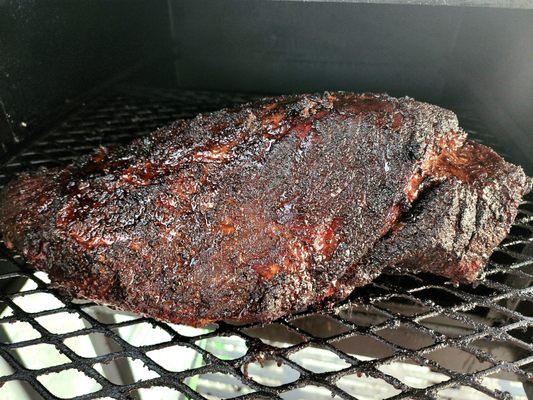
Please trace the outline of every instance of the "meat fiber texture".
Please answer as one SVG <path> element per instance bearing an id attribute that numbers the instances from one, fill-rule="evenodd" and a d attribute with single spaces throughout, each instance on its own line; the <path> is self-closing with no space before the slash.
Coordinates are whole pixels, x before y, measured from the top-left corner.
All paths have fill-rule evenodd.
<path id="1" fill-rule="evenodd" d="M 124 147 L 103 149 L 62 169 L 45 169 L 21 175 L 3 189 L 0 201 L 0 227 L 6 246 L 21 254 L 34 268 L 48 272 L 53 285 L 67 294 L 167 321 L 201 326 L 216 320 L 269 321 L 293 312 L 345 298 L 357 287 L 367 284 L 384 270 L 433 272 L 457 282 L 473 282 L 493 250 L 508 232 L 522 197 L 532 184 L 520 167 L 507 163 L 491 149 L 467 140 L 453 112 L 408 98 L 397 99 L 386 95 L 328 92 L 316 95 L 298 95 L 264 99 L 254 103 L 178 121 Z"/>

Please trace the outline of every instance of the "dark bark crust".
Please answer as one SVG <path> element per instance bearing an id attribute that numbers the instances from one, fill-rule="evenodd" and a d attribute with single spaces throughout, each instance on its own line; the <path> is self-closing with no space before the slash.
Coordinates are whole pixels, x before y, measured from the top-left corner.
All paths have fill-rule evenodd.
<path id="1" fill-rule="evenodd" d="M 63 169 L 50 169 L 21 175 L 4 189 L 0 201 L 0 228 L 6 244 L 22 254 L 36 268 L 49 272 L 53 284 L 70 294 L 164 320 L 199 325 L 223 319 L 268 321 L 329 299 L 343 299 L 356 287 L 367 283 L 386 268 L 434 272 L 456 281 L 473 281 L 490 253 L 509 230 L 522 195 L 529 189 L 529 181 L 520 168 L 506 162 L 489 148 L 465 140 L 454 113 L 429 104 L 381 95 L 332 92 L 319 95 L 298 95 L 266 99 L 231 110 L 224 110 L 177 122 L 123 148 L 101 150 Z"/>

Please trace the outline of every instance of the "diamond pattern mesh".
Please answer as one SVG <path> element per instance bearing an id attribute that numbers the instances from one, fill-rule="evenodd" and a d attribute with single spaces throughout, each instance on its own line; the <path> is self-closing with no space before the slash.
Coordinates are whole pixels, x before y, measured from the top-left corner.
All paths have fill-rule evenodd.
<path id="1" fill-rule="evenodd" d="M 222 323 L 203 329 L 168 324 L 145 318 L 113 311 L 99 305 L 64 298 L 47 286 L 46 274 L 31 271 L 20 259 L 2 246 L 0 250 L 0 399 L 14 392 L 38 399 L 151 398 L 180 399 L 224 398 L 343 399 L 436 399 L 527 398 L 521 383 L 527 390 L 533 377 L 533 301 L 533 202 L 531 196 L 523 202 L 511 232 L 493 255 L 483 278 L 475 285 L 452 285 L 444 279 L 430 275 L 382 276 L 370 285 L 355 291 L 347 301 L 323 312 L 308 311 L 281 319 L 269 325 L 236 325 Z M 0 183 L 4 184 L 14 173 L 43 166 L 61 165 L 100 146 L 126 142 L 135 136 L 141 136 L 170 121 L 246 100 L 247 96 L 185 91 L 160 91 L 138 88 L 118 88 L 85 104 L 64 121 L 26 145 L 0 169 Z M 490 131 L 476 120 L 473 112 L 456 105 L 462 124 L 472 135 L 501 151 L 501 143 L 486 134 Z"/>

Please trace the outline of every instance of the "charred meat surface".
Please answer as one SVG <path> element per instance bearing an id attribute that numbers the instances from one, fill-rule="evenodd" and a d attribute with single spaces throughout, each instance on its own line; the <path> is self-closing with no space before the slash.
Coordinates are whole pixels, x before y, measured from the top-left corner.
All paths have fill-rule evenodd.
<path id="1" fill-rule="evenodd" d="M 447 148 L 432 158 L 422 167 L 427 180 L 428 188 L 423 189 L 413 206 L 397 220 L 395 225 L 354 268 L 346 279 L 347 288 L 354 288 L 347 283 L 357 274 L 358 269 L 375 270 L 392 269 L 388 272 L 425 271 L 444 276 L 458 283 L 474 281 L 494 249 L 506 235 L 515 217 L 523 193 L 531 189 L 520 168 L 506 162 L 490 148 L 467 140 L 461 147 L 451 153 Z"/>
<path id="2" fill-rule="evenodd" d="M 344 298 L 356 287 L 366 284 L 386 268 L 400 271 L 430 271 L 457 281 L 473 281 L 491 252 L 507 232 L 517 212 L 518 203 L 531 184 L 520 168 L 508 163 L 487 147 L 467 141 L 453 112 L 408 98 L 398 99 L 383 95 L 332 92 L 319 95 L 295 95 L 268 99 L 174 123 L 122 148 L 103 149 L 62 169 L 45 169 L 20 176 L 3 189 L 0 202 L 0 228 L 7 246 L 21 253 L 33 267 L 48 272 L 53 284 L 66 293 L 171 322 L 201 325 L 217 320 L 268 321 L 322 302 Z"/>

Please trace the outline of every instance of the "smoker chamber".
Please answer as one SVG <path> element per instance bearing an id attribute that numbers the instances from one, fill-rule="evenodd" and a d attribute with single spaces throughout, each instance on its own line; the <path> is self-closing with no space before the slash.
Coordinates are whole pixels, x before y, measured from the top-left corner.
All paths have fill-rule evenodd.
<path id="1" fill-rule="evenodd" d="M 195 329 L 113 311 L 95 304 L 68 299 L 46 285 L 46 275 L 29 269 L 20 258 L 1 246 L 0 251 L 0 375 L 0 393 L 24 393 L 31 398 L 57 399 L 130 398 L 201 399 L 205 398 L 362 399 L 425 399 L 532 398 L 533 332 L 533 196 L 524 199 L 511 232 L 494 253 L 483 277 L 474 285 L 453 285 L 442 278 L 427 274 L 379 277 L 375 282 L 355 291 L 349 299 L 327 311 L 309 311 L 286 317 L 267 325 L 220 323 L 204 329 Z M 3 186 L 16 173 L 44 166 L 62 165 L 101 146 L 123 143 L 174 120 L 249 100 L 253 96 L 208 92 L 154 89 L 132 86 L 115 86 L 88 100 L 72 105 L 62 119 L 40 130 L 31 140 L 20 142 L 0 169 L 0 181 Z M 450 108 L 459 115 L 460 124 L 476 139 L 489 145 L 505 156 L 507 147 L 480 119 L 476 108 L 463 104 L 451 104 Z"/>

